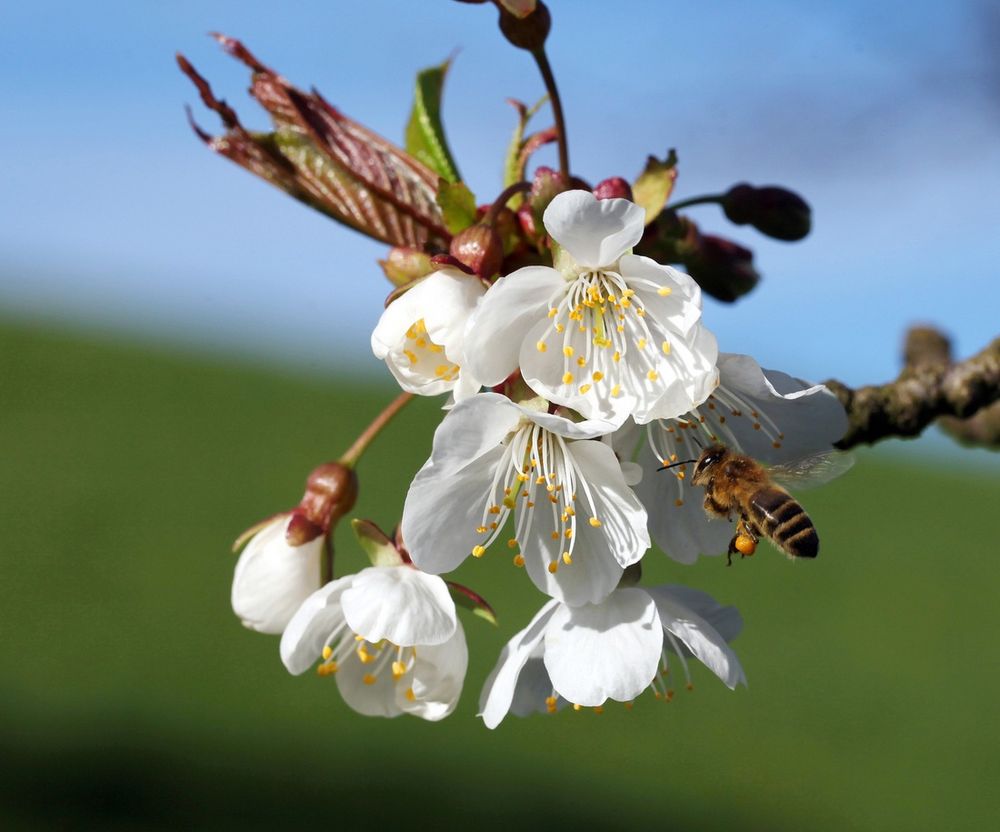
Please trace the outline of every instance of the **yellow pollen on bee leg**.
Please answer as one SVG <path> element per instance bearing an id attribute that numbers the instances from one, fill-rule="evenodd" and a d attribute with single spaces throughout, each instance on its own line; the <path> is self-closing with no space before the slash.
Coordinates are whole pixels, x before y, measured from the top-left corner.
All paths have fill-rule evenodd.
<path id="1" fill-rule="evenodd" d="M 362 680 L 365 685 L 373 685 L 377 681 L 377 677 L 373 674 L 365 674 Z"/>
<path id="2" fill-rule="evenodd" d="M 602 522 L 596 517 L 591 517 L 588 522 L 593 527 L 597 528 L 602 526 Z"/>
<path id="3" fill-rule="evenodd" d="M 547 346 L 545 342 L 540 340 L 536 344 L 536 348 L 538 352 L 544 352 L 547 350 Z"/>
<path id="4" fill-rule="evenodd" d="M 562 380 L 564 384 L 571 384 L 575 378 L 571 372 L 567 372 L 563 375 Z"/>
<path id="5" fill-rule="evenodd" d="M 513 558 L 513 562 L 516 567 L 523 568 L 525 564 L 525 560 L 522 554 L 518 554 Z"/>
<path id="6" fill-rule="evenodd" d="M 484 555 L 486 550 L 484 546 L 480 545 L 477 545 L 472 548 L 471 553 L 473 557 L 480 558 Z"/>

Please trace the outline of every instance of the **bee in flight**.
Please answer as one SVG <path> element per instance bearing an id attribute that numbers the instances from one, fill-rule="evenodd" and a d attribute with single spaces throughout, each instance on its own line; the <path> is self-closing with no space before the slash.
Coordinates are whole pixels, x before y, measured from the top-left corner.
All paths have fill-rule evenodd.
<path id="1" fill-rule="evenodd" d="M 854 461 L 850 455 L 833 452 L 817 454 L 789 464 L 766 468 L 751 457 L 731 451 L 721 444 L 714 444 L 704 449 L 697 460 L 687 460 L 663 466 L 659 470 L 695 463 L 691 483 L 705 488 L 704 508 L 709 516 L 732 520 L 735 515 L 738 519 L 735 533 L 728 547 L 728 563 L 732 563 L 732 556 L 737 553 L 744 557 L 753 555 L 761 537 L 765 537 L 791 558 L 815 558 L 819 551 L 819 539 L 815 526 L 799 502 L 774 480 L 814 484 L 826 481 L 843 472 Z"/>

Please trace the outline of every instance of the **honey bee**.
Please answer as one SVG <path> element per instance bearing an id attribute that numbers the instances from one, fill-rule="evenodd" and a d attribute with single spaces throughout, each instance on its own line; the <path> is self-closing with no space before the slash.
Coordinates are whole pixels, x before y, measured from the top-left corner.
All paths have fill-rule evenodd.
<path id="1" fill-rule="evenodd" d="M 765 537 L 791 558 L 815 558 L 819 551 L 819 538 L 814 524 L 800 503 L 784 488 L 776 483 L 775 479 L 817 484 L 843 472 L 853 461 L 849 454 L 825 453 L 807 457 L 789 465 L 766 468 L 751 457 L 735 452 L 718 443 L 704 449 L 697 460 L 690 460 L 663 467 L 668 468 L 693 462 L 695 466 L 691 483 L 705 488 L 704 508 L 709 516 L 732 520 L 734 515 L 738 517 L 735 533 L 729 544 L 727 561 L 731 564 L 734 553 L 746 557 L 753 555 L 761 537 Z"/>

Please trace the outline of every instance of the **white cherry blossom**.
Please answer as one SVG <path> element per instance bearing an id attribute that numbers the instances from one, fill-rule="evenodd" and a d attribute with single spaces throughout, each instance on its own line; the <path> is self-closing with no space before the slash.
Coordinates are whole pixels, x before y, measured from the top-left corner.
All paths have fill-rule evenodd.
<path id="1" fill-rule="evenodd" d="M 320 586 L 324 537 L 320 536 L 299 546 L 290 545 L 286 539 L 286 531 L 291 515 L 282 514 L 265 523 L 252 537 L 243 550 L 236 566 L 231 593 L 232 609 L 247 628 L 270 634 L 280 634 L 304 600 Z"/>
<path id="2" fill-rule="evenodd" d="M 320 676 L 335 675 L 338 688 L 348 706 L 362 715 L 392 717 L 405 713 L 436 722 L 452 712 L 460 696 L 468 663 L 468 654 L 464 631 L 456 616 L 455 605 L 443 580 L 406 565 L 369 568 L 331 582 L 308 597 L 286 627 L 280 645 L 281 660 L 292 674 L 301 674 L 317 663 Z"/>
<path id="3" fill-rule="evenodd" d="M 746 355 L 722 354 L 719 360 L 720 384 L 706 402 L 679 419 L 658 421 L 647 425 L 639 458 L 644 474 L 636 490 L 649 513 L 652 538 L 672 558 L 683 563 L 693 563 L 699 555 L 725 554 L 734 526 L 722 519 L 710 519 L 703 508 L 704 489 L 690 486 L 691 464 L 658 472 L 660 465 L 697 458 L 704 446 L 718 442 L 768 465 L 785 464 L 829 450 L 847 429 L 847 415 L 838 400 L 824 385 L 813 385 L 774 370 L 762 370 L 755 360 Z M 618 448 L 628 444 L 616 438 Z"/>
<path id="4" fill-rule="evenodd" d="M 371 336 L 372 349 L 376 357 L 385 361 L 390 371 L 404 390 L 421 395 L 433 395 L 453 391 L 456 401 L 476 393 L 480 387 L 467 368 L 463 369 L 463 351 L 464 333 L 469 317 L 486 291 L 481 281 L 454 268 L 443 268 L 425 277 L 393 301 L 384 311 Z"/>
<path id="5" fill-rule="evenodd" d="M 701 292 L 696 282 L 686 274 L 629 252 L 643 234 L 645 211 L 625 199 L 598 200 L 588 191 L 569 191 L 555 196 L 543 215 L 546 229 L 557 244 L 554 267 L 527 266 L 499 279 L 486 294 L 470 321 L 465 340 L 467 362 L 476 377 L 488 386 L 497 385 L 518 367 L 528 385 L 547 400 L 573 408 L 587 418 L 612 420 L 618 426 L 631 416 L 639 423 L 682 415 L 703 401 L 716 385 L 716 338 L 701 324 Z"/>
<path id="6" fill-rule="evenodd" d="M 536 587 L 570 605 L 599 601 L 617 586 L 624 567 L 638 561 L 649 545 L 645 511 L 625 481 L 619 462 L 610 446 L 594 438 L 610 432 L 612 425 L 598 421 L 575 423 L 563 417 L 519 405 L 496 393 L 483 393 L 458 403 L 445 417 L 435 434 L 431 457 L 415 477 L 407 495 L 402 518 L 402 537 L 413 561 L 422 570 L 436 574 L 454 570 L 468 555 L 480 556 L 500 537 L 514 551 L 515 564 L 525 567 Z M 505 533 L 509 517 L 513 519 L 512 531 Z"/>
<path id="7" fill-rule="evenodd" d="M 742 620 L 736 608 L 721 606 L 707 594 L 683 586 L 671 585 L 650 588 L 632 587 L 618 588 L 600 603 L 571 607 L 554 600 L 547 602 L 527 626 L 508 642 L 481 693 L 480 714 L 488 728 L 495 728 L 509 712 L 521 717 L 536 712 L 555 712 L 562 704 L 570 703 L 577 707 L 601 707 L 608 699 L 629 703 L 650 687 L 658 698 L 671 698 L 674 694 L 665 677 L 678 664 L 690 688 L 691 682 L 687 660 L 692 655 L 708 667 L 731 689 L 747 681 L 738 659 L 727 643 L 742 629 Z"/>

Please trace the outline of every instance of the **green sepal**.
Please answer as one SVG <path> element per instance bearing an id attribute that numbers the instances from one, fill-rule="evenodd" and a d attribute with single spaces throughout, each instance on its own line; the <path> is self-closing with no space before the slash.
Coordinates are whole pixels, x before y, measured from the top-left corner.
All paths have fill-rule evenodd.
<path id="1" fill-rule="evenodd" d="M 654 156 L 650 155 L 643 171 L 632 186 L 634 202 L 646 210 L 645 224 L 648 225 L 653 222 L 663 209 L 673 189 L 677 176 L 677 154 L 672 148 L 668 153 L 666 159 L 661 161 Z"/>
<path id="2" fill-rule="evenodd" d="M 417 74 L 413 105 L 405 132 L 405 149 L 410 154 L 449 182 L 458 182 L 460 176 L 448 146 L 441 117 L 441 100 L 445 78 L 451 63 L 450 59 L 440 65 L 424 69 Z"/>
<path id="3" fill-rule="evenodd" d="M 477 212 L 475 196 L 463 182 L 449 182 L 443 177 L 439 180 L 436 200 L 442 211 L 445 226 L 452 235 L 458 234 L 476 222 L 477 218 Z"/>
<path id="4" fill-rule="evenodd" d="M 367 520 L 355 518 L 351 520 L 351 526 L 359 544 L 374 567 L 389 567 L 403 565 L 405 562 L 391 539 L 387 536 L 373 523 Z"/>
<path id="5" fill-rule="evenodd" d="M 482 618 L 497 627 L 498 623 L 494 610 L 482 597 L 470 589 L 464 586 L 451 581 L 445 581 L 452 597 L 457 606 L 470 610 L 473 614 Z"/>
<path id="6" fill-rule="evenodd" d="M 510 102 L 518 112 L 518 121 L 509 143 L 504 163 L 504 183 L 505 188 L 524 179 L 527 157 L 523 155 L 526 128 L 531 119 L 548 99 L 548 95 L 545 95 L 529 109 L 522 102 L 511 99 Z M 522 194 L 516 194 L 509 200 L 508 205 L 513 209 L 517 208 L 523 199 Z"/>

